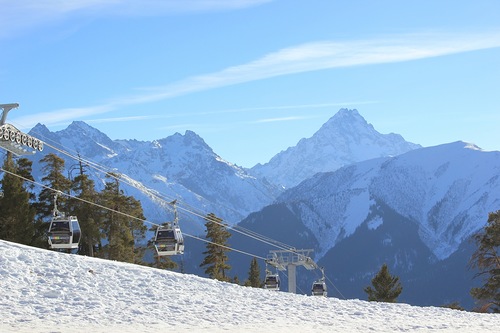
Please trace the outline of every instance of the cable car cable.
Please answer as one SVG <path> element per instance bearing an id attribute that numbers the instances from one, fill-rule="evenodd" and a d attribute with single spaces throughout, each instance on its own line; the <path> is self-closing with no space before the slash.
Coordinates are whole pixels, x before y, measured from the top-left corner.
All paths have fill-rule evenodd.
<path id="1" fill-rule="evenodd" d="M 55 192 L 60 192 L 66 197 L 75 199 L 98 207 L 136 220 L 156 226 L 161 226 L 161 225 L 153 222 L 136 217 L 126 213 L 121 212 L 105 206 L 91 202 L 87 200 L 67 194 L 40 183 L 36 182 L 14 173 L 4 169 L 0 166 L 0 171 L 2 171 L 13 176 L 19 177 L 25 181 L 32 183 Z M 186 236 L 203 241 L 237 252 L 253 257 L 261 259 L 265 259 L 263 257 L 239 250 L 220 244 L 202 239 L 193 235 L 185 234 Z"/>
<path id="2" fill-rule="evenodd" d="M 39 133 L 37 133 L 45 139 L 44 144 L 61 153 L 79 162 L 85 162 L 86 165 L 106 174 L 106 176 L 113 178 L 119 182 L 123 182 L 147 195 L 148 195 L 160 200 L 165 200 L 157 195 L 158 191 L 153 191 L 145 186 L 139 187 L 135 185 L 137 182 L 130 177 L 124 174 L 120 174 L 116 175 L 115 170 L 111 169 L 107 167 L 81 157 L 81 155 L 77 152 L 77 156 L 47 143 L 48 140 L 55 142 Z M 227 228 L 235 231 L 243 235 L 283 250 L 293 252 L 294 248 L 284 243 L 275 240 L 271 238 L 257 233 L 237 225 L 232 226 L 211 220 L 215 223 Z M 160 225 L 149 221 L 140 219 L 130 215 L 110 209 L 92 202 L 90 202 L 80 198 L 64 194 L 67 196 L 87 203 L 101 208 L 110 210 L 115 212 L 155 226 L 160 227 Z M 205 216 L 192 210 L 186 209 L 179 207 L 182 210 L 186 212 L 202 218 L 206 220 Z M 252 255 L 249 253 L 218 244 L 216 245 L 248 255 Z M 214 243 L 189 234 L 185 234 L 186 236 L 210 243 Z M 343 298 L 344 297 L 328 277 L 326 277 Z M 54 190 L 47 186 L 33 182 L 50 190 Z M 258 256 L 253 256 L 265 260 L 266 262 L 266 258 Z M 32 182 L 31 180 L 20 177 L 27 181 Z M 0 169 L 7 173 L 14 174 L 2 169 Z M 63 147 L 69 150 L 71 150 L 64 146 Z"/>
<path id="3" fill-rule="evenodd" d="M 87 163 L 91 167 L 108 175 L 118 181 L 121 181 L 130 186 L 148 195 L 160 200 L 165 200 L 144 185 L 140 187 L 136 186 L 137 181 L 129 181 L 128 178 L 133 179 L 124 174 L 118 174 L 119 176 L 113 170 L 94 162 L 88 160 L 79 156 L 75 156 L 70 153 L 49 144 L 45 143 L 45 145 L 73 159 Z M 245 229 L 241 227 L 225 225 L 216 221 L 212 221 L 227 228 L 246 236 L 283 250 L 291 250 L 293 247 L 254 232 L 250 234 L 236 228 Z M 183 206 L 178 206 L 180 210 L 201 218 L 206 219 L 206 216 L 192 210 L 181 207 Z M 171 201 L 176 198 L 167 198 Z M 284 244 L 281 246 L 276 244 Z"/>
<path id="4" fill-rule="evenodd" d="M 83 158 L 79 155 L 75 156 L 70 153 L 45 142 L 44 143 L 45 145 L 75 160 L 85 162 L 90 167 L 92 167 L 118 181 L 123 182 L 145 194 L 155 197 L 156 199 L 163 200 L 156 194 L 152 192 L 152 190 L 144 186 L 139 187 L 134 184 L 138 181 L 123 181 L 127 178 L 133 179 L 124 174 L 118 174 L 121 176 L 116 176 L 115 170 L 110 169 L 95 162 Z M 214 221 L 214 223 L 219 224 L 227 228 L 235 231 L 243 235 L 283 250 L 292 252 L 293 247 L 289 246 L 281 246 L 277 245 L 278 241 L 272 239 L 254 232 L 250 234 L 233 227 Z M 179 209 L 198 217 L 205 219 L 207 218 L 200 213 L 195 212 L 195 211 L 179 207 Z M 264 240 L 269 239 L 273 241 Z"/>

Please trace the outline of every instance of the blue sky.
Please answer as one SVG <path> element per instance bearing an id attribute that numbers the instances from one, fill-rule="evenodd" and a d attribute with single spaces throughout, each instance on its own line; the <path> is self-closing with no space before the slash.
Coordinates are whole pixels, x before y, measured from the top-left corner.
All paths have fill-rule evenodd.
<path id="1" fill-rule="evenodd" d="M 8 122 L 27 131 L 37 123 L 45 124 L 52 131 L 62 130 L 74 120 L 83 120 L 115 139 L 155 140 L 188 130 L 196 132 L 224 159 L 244 167 L 266 162 L 277 153 L 312 135 L 341 108 L 354 108 L 381 133 L 399 133 L 408 141 L 429 146 L 461 140 L 474 143 L 486 150 L 500 150 L 500 0 L 429 0 L 411 1 L 389 0 L 374 1 L 300 0 L 72 0 L 16 1 L 0 0 L 0 48 L 0 103 L 20 102 L 20 108 L 10 112 Z"/>

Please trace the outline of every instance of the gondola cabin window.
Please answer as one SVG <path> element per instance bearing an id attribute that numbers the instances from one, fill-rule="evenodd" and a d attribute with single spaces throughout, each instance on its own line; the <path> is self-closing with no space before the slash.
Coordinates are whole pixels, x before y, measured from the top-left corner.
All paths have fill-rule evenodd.
<path id="1" fill-rule="evenodd" d="M 54 221 L 52 224 L 51 231 L 69 231 L 70 229 L 69 221 Z"/>
<path id="2" fill-rule="evenodd" d="M 175 235 L 174 234 L 174 230 L 160 230 L 159 232 L 158 230 L 157 241 L 166 242 L 170 242 L 175 243 L 176 241 Z"/>

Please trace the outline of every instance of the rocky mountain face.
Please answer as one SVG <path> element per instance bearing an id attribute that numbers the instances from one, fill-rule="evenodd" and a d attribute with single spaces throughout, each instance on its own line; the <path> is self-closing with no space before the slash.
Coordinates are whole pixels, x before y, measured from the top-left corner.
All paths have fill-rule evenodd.
<path id="1" fill-rule="evenodd" d="M 133 186 L 121 185 L 127 195 L 132 195 L 141 201 L 147 219 L 155 224 L 173 218 L 165 203 L 177 198 L 180 206 L 196 214 L 188 214 L 181 210 L 182 226 L 186 232 L 202 233 L 204 229 L 203 217 L 210 211 L 222 218 L 229 224 L 235 224 L 250 213 L 260 209 L 274 200 L 279 192 L 276 187 L 252 176 L 243 169 L 222 159 L 194 132 L 188 131 L 183 135 L 177 133 L 169 137 L 151 142 L 145 142 L 134 140 L 112 140 L 96 129 L 83 122 L 74 122 L 64 130 L 57 132 L 50 132 L 44 125 L 37 125 L 29 134 L 42 138 L 46 143 L 44 154 L 53 152 L 65 158 L 69 176 L 71 169 L 79 162 L 62 154 L 59 150 L 63 150 L 75 156 L 80 155 L 87 166 L 86 171 L 95 178 L 98 186 L 106 181 L 105 172 L 110 171 L 120 174 L 125 184 L 132 184 Z M 33 170 L 41 170 L 35 157 Z M 37 171 L 34 177 L 39 180 L 43 176 Z"/>
<path id="2" fill-rule="evenodd" d="M 357 162 L 379 157 L 394 156 L 419 148 L 421 146 L 405 141 L 399 134 L 382 134 L 378 132 L 359 114 L 357 110 L 341 109 L 331 118 L 310 138 L 300 140 L 297 145 L 277 154 L 268 163 L 255 165 L 250 171 L 254 174 L 273 183 L 286 188 L 292 187 L 320 172 L 334 171 L 344 166 Z"/>

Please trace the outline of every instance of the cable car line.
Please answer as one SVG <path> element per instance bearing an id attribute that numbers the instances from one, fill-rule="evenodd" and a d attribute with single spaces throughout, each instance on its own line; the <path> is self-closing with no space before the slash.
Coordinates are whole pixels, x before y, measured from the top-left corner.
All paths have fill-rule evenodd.
<path id="1" fill-rule="evenodd" d="M 86 165 L 99 171 L 114 179 L 122 182 L 144 193 L 145 194 L 161 200 L 159 194 L 154 194 L 153 192 L 158 192 L 146 188 L 146 190 L 135 185 L 136 181 L 130 177 L 124 174 L 117 173 L 116 170 L 81 157 L 78 152 L 74 152 L 74 150 L 68 148 L 58 143 L 56 143 L 51 139 L 44 136 L 38 133 L 44 139 L 52 141 L 53 143 L 63 147 L 63 148 L 69 150 L 66 151 L 53 145 L 45 143 L 49 147 L 69 157 L 78 161 L 82 161 L 86 163 Z M 195 208 L 184 202 L 183 205 L 190 207 L 192 211 L 185 209 L 184 210 L 197 216 L 204 218 L 203 212 L 195 213 L 196 208 Z M 170 197 L 163 195 L 167 198 L 166 201 L 178 200 L 178 198 Z M 69 152 L 72 151 L 79 156 L 76 156 Z M 118 174 L 121 176 L 119 177 L 115 176 Z M 223 205 L 220 202 L 219 205 Z M 229 209 L 231 207 L 225 207 Z"/>
<path id="2" fill-rule="evenodd" d="M 285 243 L 278 241 L 266 236 L 259 234 L 258 233 L 246 228 L 242 227 L 238 225 L 236 225 L 232 228 L 236 231 L 236 229 L 240 229 L 250 235 L 253 235 L 263 241 L 266 240 L 271 243 L 276 244 L 274 246 L 284 250 L 289 249 L 293 251 L 294 247 L 291 246 Z"/>
<path id="3" fill-rule="evenodd" d="M 139 182 L 124 174 L 116 173 L 116 169 L 112 169 L 89 160 L 82 158 L 78 152 L 76 156 L 62 149 L 56 147 L 34 137 L 33 140 L 36 140 L 40 146 L 38 150 L 42 152 L 44 144 L 61 153 L 81 163 L 83 162 L 88 166 L 98 171 L 106 174 L 106 176 L 113 178 L 118 182 L 122 182 L 157 200 L 165 201 L 158 192 L 148 188 L 144 185 L 138 186 Z M 62 194 L 66 196 L 128 217 L 137 220 L 157 226 L 155 237 L 155 247 L 159 255 L 157 244 L 158 233 L 165 224 L 161 225 L 120 212 L 84 199 L 66 194 L 54 189 L 16 174 L 0 168 L 0 171 L 19 177 L 26 181 L 56 192 L 56 197 L 54 201 L 54 214 L 51 225 L 57 217 L 61 217 L 63 215 L 57 215 L 57 195 Z M 239 233 L 243 235 L 291 253 L 295 252 L 295 248 L 266 236 L 257 233 L 237 225 L 231 226 L 212 220 L 215 223 Z M 267 259 L 253 254 L 209 241 L 189 234 L 185 234 L 186 236 L 222 247 L 237 252 L 264 260 L 266 263 L 266 275 L 267 273 Z M 191 207 L 192 211 L 186 208 L 178 207 L 182 210 L 195 216 L 208 220 L 208 218 L 200 213 L 194 212 L 195 208 Z M 175 221 L 180 239 L 182 240 L 182 234 L 178 228 L 176 207 L 174 205 Z M 75 235 L 78 239 L 76 243 L 77 248 L 80 236 L 79 225 L 77 230 L 75 231 Z M 183 240 L 182 242 L 182 250 L 174 250 L 175 254 L 183 254 Z M 344 297 L 327 276 L 327 278 L 343 298 Z M 2 123 L 4 123 L 6 112 L 2 113 Z M 54 245 L 49 238 L 49 243 L 52 249 Z M 54 141 L 39 134 L 46 140 Z M 322 281 L 326 279 L 322 269 L 323 276 Z M 175 227 L 171 230 L 164 230 L 167 231 L 176 231 Z M 72 245 L 69 246 L 74 246 L 74 242 L 70 241 Z M 49 233 L 50 238 L 54 233 Z M 176 201 L 176 198 L 169 199 Z M 52 228 L 48 227 L 50 232 Z M 77 226 L 78 222 L 75 217 Z M 178 238 L 174 238 L 178 242 Z"/>
<path id="4" fill-rule="evenodd" d="M 258 259 L 265 260 L 266 258 L 256 255 L 240 250 L 235 249 L 228 246 L 223 245 L 215 243 L 211 241 L 192 235 L 186 233 L 182 233 L 185 235 L 192 238 L 211 244 L 216 245 L 220 247 L 225 248 L 230 250 L 253 257 L 257 258 Z"/>
<path id="5" fill-rule="evenodd" d="M 340 291 L 333 282 L 333 281 L 330 280 L 326 274 L 325 276 L 326 280 L 331 284 L 343 299 L 347 299 Z"/>
<path id="6" fill-rule="evenodd" d="M 134 183 L 138 182 L 124 174 L 118 174 L 121 176 L 117 176 L 117 173 L 107 167 L 83 158 L 80 156 L 75 156 L 68 152 L 49 144 L 45 143 L 45 145 L 75 160 L 85 162 L 90 167 L 102 172 L 118 181 L 120 181 L 140 191 L 145 194 L 158 200 L 165 200 L 152 190 L 143 185 L 139 187 Z M 280 249 L 293 251 L 294 247 L 288 245 L 251 231 L 251 233 L 240 230 L 241 229 L 245 230 L 246 229 L 238 226 L 231 226 L 215 221 L 211 221 L 213 222 L 246 236 Z M 206 219 L 206 215 L 179 206 L 179 209 L 194 216 Z M 166 196 L 170 201 L 177 199 Z"/>
<path id="7" fill-rule="evenodd" d="M 157 200 L 165 202 L 166 195 L 161 196 L 159 192 L 150 189 L 143 185 L 139 186 L 137 185 L 139 182 L 124 174 L 116 173 L 116 170 L 84 158 L 80 155 L 76 156 L 64 150 L 49 144 L 45 143 L 45 145 L 79 162 L 83 162 L 87 166 L 105 174 L 109 177 L 126 184 Z M 285 251 L 294 252 L 295 248 L 286 244 L 237 225 L 232 226 L 216 221 L 211 221 L 248 237 L 280 249 Z M 140 221 L 156 226 L 157 230 L 155 234 L 155 243 L 158 237 L 158 232 L 163 225 L 140 219 L 121 212 L 115 211 L 115 212 Z M 266 261 L 267 259 L 260 256 L 254 255 L 247 252 L 231 248 L 217 243 L 216 245 L 247 255 Z M 206 216 L 193 210 L 194 208 L 190 209 L 179 207 L 182 211 L 207 220 Z M 181 250 L 177 250 L 170 252 L 164 252 L 163 255 L 178 254 L 183 254 L 183 247 L 182 234 L 178 228 L 178 234 L 181 240 L 182 244 Z M 83 201 L 89 204 L 99 206 L 104 209 L 111 210 L 111 209 L 77 197 L 72 198 Z M 213 242 L 188 234 L 184 234 L 189 237 L 209 243 Z M 342 295 L 331 281 L 329 280 L 338 292 Z M 162 255 L 156 247 L 158 255 Z M 41 184 L 37 184 L 45 187 L 54 190 Z M 176 237 L 175 242 L 179 241 Z M 72 197 L 70 194 L 66 196 Z M 31 181 L 27 179 L 25 181 Z"/>
<path id="8" fill-rule="evenodd" d="M 75 199 L 98 207 L 136 220 L 156 226 L 161 226 L 161 225 L 150 221 L 139 218 L 123 212 L 118 211 L 113 209 L 84 199 L 67 194 L 40 183 L 36 182 L 17 174 L 4 169 L 0 166 L 0 171 L 4 172 L 13 176 L 19 177 L 25 181 L 32 183 L 35 185 L 48 189 L 52 191 L 59 192 L 65 196 L 69 198 Z M 220 244 L 213 242 L 191 235 L 184 233 L 186 236 L 209 243 L 237 252 L 253 257 L 261 259 L 266 259 L 260 256 L 236 249 Z"/>

